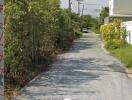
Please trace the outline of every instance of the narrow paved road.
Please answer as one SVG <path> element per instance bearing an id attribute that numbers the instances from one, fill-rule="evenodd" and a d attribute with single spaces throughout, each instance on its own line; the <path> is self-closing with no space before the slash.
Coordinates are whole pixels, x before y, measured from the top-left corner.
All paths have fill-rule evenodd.
<path id="1" fill-rule="evenodd" d="M 132 100 L 132 81 L 128 79 L 121 64 L 118 60 L 111 56 L 106 54 L 102 49 L 101 46 L 101 42 L 98 36 L 95 35 L 91 33 L 87 33 L 89 34 L 84 34 L 84 36 L 80 39 L 76 40 L 73 46 L 69 52 L 59 55 L 58 59 L 51 65 L 51 69 L 47 72 L 46 73 L 42 73 L 38 78 L 33 81 L 23 90 L 21 95 L 15 98 L 18 100 Z"/>
<path id="2" fill-rule="evenodd" d="M 3 85 L 0 85 L 0 100 L 4 100 L 4 95 L 3 97 L 4 94 L 3 92 L 4 88 L 3 90 Z"/>

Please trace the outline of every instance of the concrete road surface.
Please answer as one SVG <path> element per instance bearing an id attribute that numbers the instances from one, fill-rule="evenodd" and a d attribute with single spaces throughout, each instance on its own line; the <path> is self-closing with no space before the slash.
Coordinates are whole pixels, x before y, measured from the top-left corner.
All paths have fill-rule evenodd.
<path id="1" fill-rule="evenodd" d="M 2 69 L 0 68 L 0 100 L 4 100 L 4 76 L 3 76 L 3 68 Z M 1 62 L 0 63 L 1 64 Z M 1 66 L 0 67 L 1 67 Z M 2 66 L 3 67 L 3 66 Z"/>
<path id="2" fill-rule="evenodd" d="M 0 100 L 4 100 L 4 95 L 3 97 L 4 94 L 3 92 L 4 88 L 3 90 L 3 85 L 0 85 Z"/>
<path id="3" fill-rule="evenodd" d="M 132 100 L 132 82 L 127 76 L 125 73 L 123 66 L 118 60 L 111 56 L 105 53 L 101 47 L 101 41 L 97 35 L 90 33 L 86 33 L 88 34 L 84 34 L 82 38 L 76 40 L 74 44 L 69 52 L 59 55 L 57 60 L 52 64 L 50 70 L 41 74 L 41 75 L 31 82 L 28 86 L 24 88 L 20 96 L 16 97 L 15 96 L 16 100 Z"/>

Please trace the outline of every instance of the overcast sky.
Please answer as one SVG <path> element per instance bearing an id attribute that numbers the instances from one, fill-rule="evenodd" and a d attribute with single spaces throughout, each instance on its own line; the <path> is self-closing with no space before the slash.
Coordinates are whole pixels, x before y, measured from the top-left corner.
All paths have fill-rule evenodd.
<path id="1" fill-rule="evenodd" d="M 81 4 L 80 7 L 81 12 L 83 7 L 83 6 L 84 3 L 84 8 L 85 9 L 84 12 L 85 16 L 87 14 L 89 14 L 96 17 L 97 16 L 99 15 L 99 12 L 102 7 L 108 6 L 108 1 L 110 0 L 83 0 L 82 2 L 83 4 Z M 77 12 L 78 12 L 78 5 L 77 0 L 71 0 L 72 4 L 72 11 Z M 61 0 L 61 7 L 64 8 L 68 8 L 68 4 L 69 0 Z"/>

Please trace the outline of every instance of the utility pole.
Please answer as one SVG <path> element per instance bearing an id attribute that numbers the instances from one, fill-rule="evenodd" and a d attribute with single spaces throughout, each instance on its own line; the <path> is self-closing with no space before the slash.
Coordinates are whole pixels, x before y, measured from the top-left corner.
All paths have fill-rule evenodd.
<path id="1" fill-rule="evenodd" d="M 79 2 L 84 0 L 77 0 L 78 4 L 78 13 L 80 16 L 80 6 L 81 2 Z"/>
<path id="2" fill-rule="evenodd" d="M 78 13 L 80 16 L 80 1 L 78 0 Z"/>
<path id="3" fill-rule="evenodd" d="M 81 4 L 89 6 L 99 6 L 101 4 L 91 3 L 79 3 Z M 95 9 L 94 11 L 99 12 L 99 9 Z M 84 9 L 83 7 L 83 11 L 86 10 L 90 10 L 88 9 Z"/>
<path id="4" fill-rule="evenodd" d="M 71 11 L 71 0 L 69 0 L 69 11 Z"/>
<path id="5" fill-rule="evenodd" d="M 71 0 L 69 0 L 69 22 L 68 27 L 70 30 L 71 26 Z"/>
<path id="6" fill-rule="evenodd" d="M 82 14 L 81 16 L 83 16 L 84 10 L 84 5 L 83 3 Z"/>
<path id="7" fill-rule="evenodd" d="M 84 3 L 83 5 L 81 18 L 81 30 L 82 32 L 82 27 L 83 17 L 84 7 Z"/>

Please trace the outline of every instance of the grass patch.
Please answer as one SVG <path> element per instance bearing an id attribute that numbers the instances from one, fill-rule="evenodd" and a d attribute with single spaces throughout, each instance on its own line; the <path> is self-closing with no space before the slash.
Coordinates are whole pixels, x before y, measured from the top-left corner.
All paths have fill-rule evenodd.
<path id="1" fill-rule="evenodd" d="M 121 60 L 124 64 L 126 64 L 129 69 L 132 69 L 132 45 L 128 45 L 124 46 L 124 47 L 113 50 L 110 50 L 114 56 Z"/>

